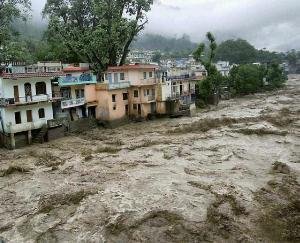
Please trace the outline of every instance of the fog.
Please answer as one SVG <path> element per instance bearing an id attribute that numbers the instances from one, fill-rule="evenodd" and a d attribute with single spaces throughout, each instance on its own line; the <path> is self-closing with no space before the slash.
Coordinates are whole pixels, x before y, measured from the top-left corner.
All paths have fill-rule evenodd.
<path id="1" fill-rule="evenodd" d="M 284 51 L 292 49 L 300 49 L 300 0 L 233 0 L 156 0 L 151 12 L 148 14 L 149 22 L 145 30 L 146 33 L 154 33 L 172 36 L 181 36 L 185 33 L 189 35 L 193 41 L 198 42 L 202 41 L 207 31 L 212 31 L 217 37 L 219 41 L 231 38 L 242 38 L 247 40 L 258 48 L 265 48 L 277 51 Z M 41 10 L 46 0 L 32 0 L 34 15 L 34 19 L 41 19 Z"/>

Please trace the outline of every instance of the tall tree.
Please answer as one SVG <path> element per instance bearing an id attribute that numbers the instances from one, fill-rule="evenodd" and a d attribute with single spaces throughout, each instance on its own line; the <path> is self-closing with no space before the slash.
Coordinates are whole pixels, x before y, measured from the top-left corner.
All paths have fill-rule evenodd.
<path id="1" fill-rule="evenodd" d="M 198 96 L 199 94 L 199 99 L 206 104 L 209 103 L 215 93 L 219 93 L 220 89 L 220 86 L 223 80 L 223 78 L 219 71 L 218 73 L 216 66 L 212 63 L 215 57 L 217 46 L 215 38 L 212 33 L 208 32 L 206 36 L 209 42 L 209 50 L 207 56 L 205 55 L 205 51 L 206 47 L 204 43 L 199 44 L 198 48 L 196 50 L 193 55 L 195 60 L 200 63 L 204 66 L 206 70 L 208 75 L 204 80 L 199 82 L 198 87 L 199 85 L 199 89 Z M 200 101 L 199 104 L 201 103 Z"/>
<path id="2" fill-rule="evenodd" d="M 29 16 L 29 12 L 30 10 L 31 4 L 30 0 L 0 0 L 0 58 L 3 58 L 7 55 L 4 53 L 6 49 L 7 51 L 7 46 L 13 34 L 15 34 L 11 25 L 13 21 L 20 18 L 24 20 Z M 0 64 L 2 60 L 0 60 Z"/>
<path id="3" fill-rule="evenodd" d="M 139 32 L 143 29 L 147 21 L 146 13 L 150 10 L 153 0 L 48 0 L 43 11 L 44 15 L 49 17 L 49 31 L 54 38 L 56 38 L 66 45 L 66 47 L 77 55 L 81 61 L 89 62 L 92 68 L 98 75 L 98 79 L 102 79 L 102 73 L 111 65 L 123 65 L 129 52 L 130 45 Z"/>

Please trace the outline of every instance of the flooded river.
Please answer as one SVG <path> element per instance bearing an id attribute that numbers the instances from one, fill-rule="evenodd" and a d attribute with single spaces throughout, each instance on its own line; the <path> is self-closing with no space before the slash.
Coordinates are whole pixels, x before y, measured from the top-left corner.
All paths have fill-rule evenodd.
<path id="1" fill-rule="evenodd" d="M 0 150 L 0 242 L 156 242 L 300 242 L 300 185 L 300 76 L 290 76 L 287 86 L 282 90 L 223 101 L 216 107 L 203 111 L 193 111 L 193 116 L 179 119 L 167 119 L 131 124 L 118 128 L 109 130 L 97 129 L 51 142 L 14 151 Z"/>

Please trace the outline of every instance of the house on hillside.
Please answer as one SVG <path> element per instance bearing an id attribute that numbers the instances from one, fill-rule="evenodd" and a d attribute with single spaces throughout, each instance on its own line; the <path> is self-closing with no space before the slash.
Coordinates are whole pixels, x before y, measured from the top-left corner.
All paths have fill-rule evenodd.
<path id="1" fill-rule="evenodd" d="M 51 78 L 61 75 L 61 63 L 55 63 L 45 63 L 28 66 L 17 63 L 10 64 L 0 75 L 0 143 L 5 146 L 12 149 L 19 147 L 25 144 L 31 144 L 33 139 L 37 137 L 44 139 L 47 131 L 47 122 L 53 119 L 53 114 L 52 103 L 58 102 L 61 97 L 52 91 L 51 82 Z"/>

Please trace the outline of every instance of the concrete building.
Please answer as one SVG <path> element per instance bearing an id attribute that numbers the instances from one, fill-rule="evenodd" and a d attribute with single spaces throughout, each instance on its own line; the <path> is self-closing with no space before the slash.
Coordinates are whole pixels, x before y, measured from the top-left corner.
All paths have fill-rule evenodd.
<path id="1" fill-rule="evenodd" d="M 59 96 L 52 92 L 51 83 L 51 78 L 60 75 L 59 69 L 49 72 L 49 69 L 31 69 L 33 66 L 12 66 L 4 72 L 0 74 L 0 131 L 1 135 L 0 140 L 2 145 L 13 149 L 26 143 L 31 144 L 33 136 L 43 136 L 39 133 L 43 130 L 42 128 L 47 126 L 47 121 L 53 119 L 53 114 L 52 103 L 59 100 Z M 43 67 L 48 66 L 45 62 Z"/>
<path id="2" fill-rule="evenodd" d="M 94 85 L 97 83 L 96 76 L 91 73 L 87 65 L 82 64 L 78 66 L 70 65 L 64 67 L 62 71 L 63 71 L 63 75 L 58 78 L 58 82 L 53 84 L 53 90 L 61 94 L 62 99 L 60 103 L 54 107 L 54 118 L 68 118 L 73 121 L 85 117 L 91 116 L 95 116 L 95 108 L 96 104 L 92 102 L 88 102 L 86 99 L 86 94 L 90 92 L 91 87 L 87 87 L 90 85 Z"/>
<path id="3" fill-rule="evenodd" d="M 230 72 L 231 68 L 230 63 L 226 61 L 218 61 L 215 65 L 218 71 L 224 76 L 228 76 Z"/>
<path id="4" fill-rule="evenodd" d="M 110 122 L 121 122 L 130 118 L 137 119 L 144 119 L 156 112 L 156 100 L 157 78 L 158 65 L 142 64 L 131 64 L 129 65 L 119 66 L 113 67 L 109 67 L 104 77 L 105 81 L 103 83 L 99 83 L 89 89 L 87 100 L 91 102 L 96 99 L 97 104 L 96 113 L 96 117 L 98 120 Z"/>
<path id="5" fill-rule="evenodd" d="M 148 64 L 152 63 L 152 58 L 153 60 L 154 52 L 152 51 L 138 50 L 134 50 L 130 52 L 127 58 L 128 62 L 133 64 L 135 63 Z"/>

